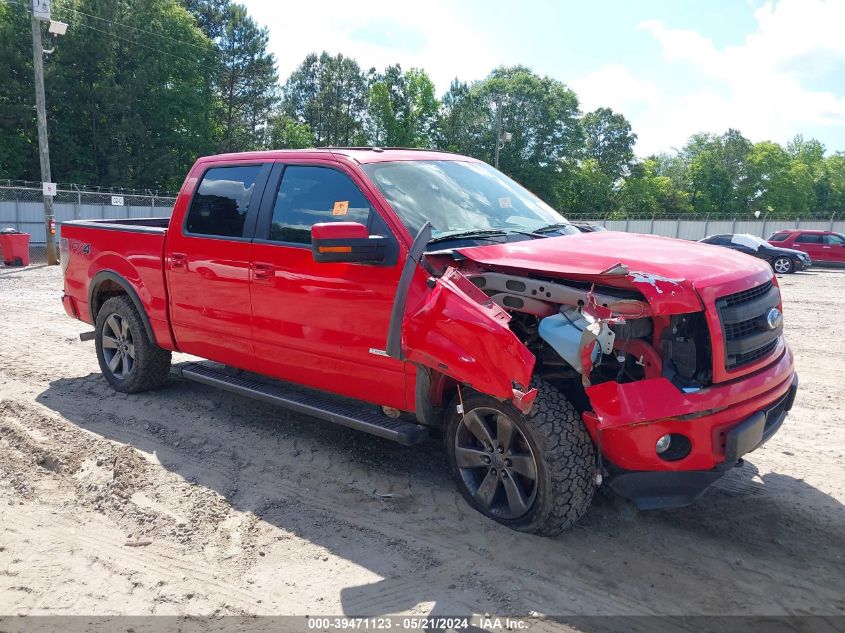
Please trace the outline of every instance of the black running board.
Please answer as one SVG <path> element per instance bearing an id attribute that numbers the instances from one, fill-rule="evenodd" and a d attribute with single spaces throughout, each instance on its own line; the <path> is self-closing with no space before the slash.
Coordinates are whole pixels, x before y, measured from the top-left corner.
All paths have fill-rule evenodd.
<path id="1" fill-rule="evenodd" d="M 247 373 L 232 373 L 226 369 L 205 363 L 185 363 L 172 367 L 173 372 L 186 379 L 221 389 L 354 429 L 372 434 L 408 446 L 422 442 L 429 434 L 425 427 L 403 420 L 390 418 L 378 412 L 375 406 L 306 388 L 277 381 L 272 381 Z"/>

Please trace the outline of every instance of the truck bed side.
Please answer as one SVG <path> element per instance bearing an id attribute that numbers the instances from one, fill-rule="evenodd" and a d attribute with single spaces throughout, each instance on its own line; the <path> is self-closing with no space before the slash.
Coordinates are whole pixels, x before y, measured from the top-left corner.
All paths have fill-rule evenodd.
<path id="1" fill-rule="evenodd" d="M 131 297 L 145 322 L 149 335 L 160 346 L 166 349 L 175 349 L 168 319 L 166 283 L 164 273 L 164 250 L 169 218 L 120 220 L 84 220 L 63 223 L 61 231 L 62 264 L 65 268 L 64 305 L 69 315 L 91 324 L 95 323 L 97 311 L 109 294 L 125 292 Z"/>

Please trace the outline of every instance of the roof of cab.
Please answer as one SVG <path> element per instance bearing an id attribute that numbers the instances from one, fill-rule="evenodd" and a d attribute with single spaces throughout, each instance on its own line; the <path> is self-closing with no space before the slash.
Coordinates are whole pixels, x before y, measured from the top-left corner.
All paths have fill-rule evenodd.
<path id="1" fill-rule="evenodd" d="M 778 233 L 800 233 L 821 234 L 827 233 L 831 232 L 827 230 L 811 229 L 797 229 L 793 228 L 791 229 L 785 229 L 775 232 Z"/>
<path id="2" fill-rule="evenodd" d="M 224 154 L 202 157 L 200 161 L 241 160 L 247 159 L 276 160 L 294 157 L 313 157 L 330 155 L 336 157 L 342 156 L 360 164 L 393 161 L 421 161 L 440 160 L 480 162 L 476 159 L 443 150 L 407 148 L 353 147 L 321 147 L 323 148 L 270 150 Z"/>

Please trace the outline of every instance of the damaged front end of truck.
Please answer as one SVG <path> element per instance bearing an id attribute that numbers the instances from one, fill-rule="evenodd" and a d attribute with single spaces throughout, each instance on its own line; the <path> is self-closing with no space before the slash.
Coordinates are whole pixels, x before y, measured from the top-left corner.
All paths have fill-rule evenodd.
<path id="1" fill-rule="evenodd" d="M 443 394 L 450 382 L 469 387 L 529 411 L 538 393 L 530 385 L 534 376 L 557 387 L 578 410 L 598 451 L 597 469 L 613 489 L 645 508 L 688 505 L 710 484 L 778 430 L 793 402 L 797 384 L 790 354 L 783 341 L 780 292 L 770 270 L 741 260 L 701 264 L 708 253 L 687 252 L 700 247 L 654 237 L 595 234 L 522 243 L 486 246 L 422 254 L 426 236 L 418 237 L 401 283 L 388 352 L 418 366 L 416 409 L 423 422 L 432 409 L 445 406 Z"/>

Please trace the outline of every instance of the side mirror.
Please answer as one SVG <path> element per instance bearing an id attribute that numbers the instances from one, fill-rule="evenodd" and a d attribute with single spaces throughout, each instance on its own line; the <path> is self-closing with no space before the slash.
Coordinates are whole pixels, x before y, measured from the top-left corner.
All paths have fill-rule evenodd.
<path id="1" fill-rule="evenodd" d="M 340 262 L 383 263 L 385 259 L 388 240 L 382 236 L 370 236 L 366 227 L 360 223 L 350 222 L 315 223 L 311 229 L 312 254 L 315 261 L 319 263 Z"/>

